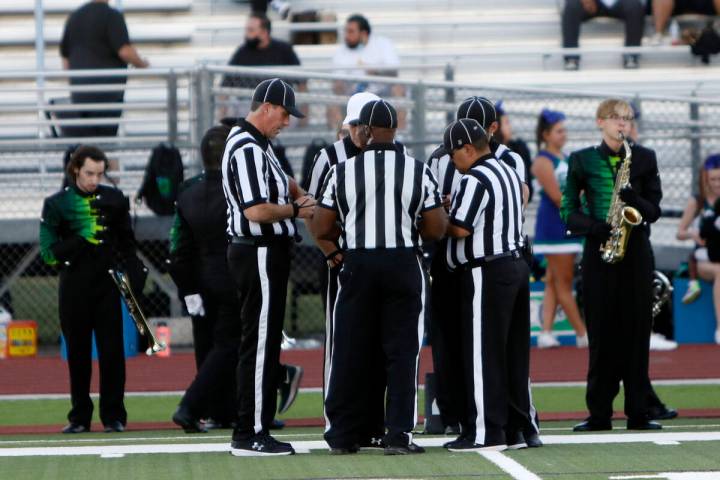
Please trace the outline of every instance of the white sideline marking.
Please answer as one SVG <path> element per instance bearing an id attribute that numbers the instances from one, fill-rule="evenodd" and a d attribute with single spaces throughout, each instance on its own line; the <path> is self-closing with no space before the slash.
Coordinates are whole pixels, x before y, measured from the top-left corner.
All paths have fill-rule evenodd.
<path id="1" fill-rule="evenodd" d="M 229 442 L 216 443 L 152 444 L 122 445 L 104 445 L 62 447 L 58 446 L 46 447 L 34 447 L 0 448 L 0 457 L 39 456 L 57 456 L 123 454 L 176 453 L 229 452 Z M 638 443 L 647 442 L 670 441 L 680 442 L 685 441 L 720 441 L 720 432 L 665 432 L 657 433 L 608 434 L 600 435 L 549 435 L 540 437 L 546 445 L 577 444 Z M 327 445 L 322 439 L 292 442 L 297 452 L 306 453 L 312 450 L 327 450 Z M 440 447 L 447 441 L 447 437 L 422 438 L 414 437 L 415 442 L 424 447 Z"/>
<path id="2" fill-rule="evenodd" d="M 114 438 L 92 438 L 50 439 L 28 440 L 6 440 L 0 441 L 0 449 L 3 445 L 20 444 L 55 444 L 59 443 L 63 444 L 82 443 L 111 443 L 144 442 L 179 440 L 191 441 L 194 440 L 229 440 L 230 434 L 218 435 L 213 435 L 203 434 L 201 435 L 163 436 L 155 437 L 151 436 L 145 437 L 122 437 L 114 436 Z M 321 438 L 323 434 L 296 433 L 298 434 L 275 434 L 272 436 L 278 439 L 296 437 L 311 437 L 316 436 Z"/>
<path id="3" fill-rule="evenodd" d="M 675 445 L 680 445 L 680 442 L 673 440 L 662 440 L 660 441 L 655 441 L 654 443 L 657 445 L 663 446 L 664 445 L 670 446 Z"/>
<path id="4" fill-rule="evenodd" d="M 521 464 L 497 451 L 480 451 L 479 454 L 489 461 L 494 464 L 507 473 L 515 480 L 541 480 L 541 478 L 527 469 Z"/>
<path id="5" fill-rule="evenodd" d="M 710 379 L 679 379 L 657 380 L 652 381 L 653 385 L 679 386 L 680 385 L 720 385 L 720 378 L 712 378 Z M 5 395 L 0 395 L 0 401 L 7 400 L 38 400 L 67 399 L 71 398 L 69 394 L 9 394 Z M 531 387 L 536 388 L 575 387 L 586 387 L 586 381 L 569 381 L 567 382 L 533 382 Z M 126 392 L 125 397 L 151 397 L 174 396 L 181 396 L 186 392 L 182 391 L 158 391 L 154 392 Z M 322 392 L 322 387 L 304 387 L 299 389 L 299 393 L 318 393 Z M 99 393 L 92 393 L 91 397 L 95 399 L 99 397 Z M 424 390 L 424 385 L 419 385 L 419 390 Z"/>
<path id="6" fill-rule="evenodd" d="M 106 453 L 101 455 L 101 458 L 124 458 L 125 456 L 124 454 L 116 453 Z"/>

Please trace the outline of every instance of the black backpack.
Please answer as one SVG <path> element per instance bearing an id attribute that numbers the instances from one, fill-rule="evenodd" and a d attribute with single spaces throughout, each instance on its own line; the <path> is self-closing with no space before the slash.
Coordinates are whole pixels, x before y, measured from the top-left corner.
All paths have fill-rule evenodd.
<path id="1" fill-rule="evenodd" d="M 143 181 L 137 195 L 138 200 L 144 199 L 148 207 L 157 215 L 173 215 L 175 210 L 174 204 L 177 197 L 178 188 L 184 179 L 184 168 L 179 150 L 174 146 L 165 143 L 161 143 L 153 149 L 146 167 Z"/>
<path id="2" fill-rule="evenodd" d="M 706 64 L 710 64 L 710 55 L 712 55 L 720 53 L 720 34 L 713 24 L 715 23 L 710 20 L 694 39 L 693 37 L 690 42 L 692 54 L 702 57 L 701 58 L 702 63 Z"/>

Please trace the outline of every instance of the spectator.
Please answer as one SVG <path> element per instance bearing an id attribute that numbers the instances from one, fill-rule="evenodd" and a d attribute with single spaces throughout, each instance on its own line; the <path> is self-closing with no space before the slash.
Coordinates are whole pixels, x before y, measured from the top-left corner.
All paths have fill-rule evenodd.
<path id="1" fill-rule="evenodd" d="M 499 126 L 494 135 L 495 139 L 501 144 L 505 144 L 509 149 L 520 155 L 523 160 L 527 174 L 526 182 L 529 189 L 528 203 L 532 201 L 533 193 L 533 176 L 531 172 L 531 155 L 528 147 L 525 141 L 520 138 L 513 138 L 513 132 L 509 117 L 503 107 L 503 101 L 501 100 L 495 104 L 497 119 Z"/>
<path id="2" fill-rule="evenodd" d="M 230 66 L 295 66 L 300 65 L 300 61 L 292 46 L 285 42 L 271 37 L 271 20 L 263 13 L 253 12 L 248 17 L 245 27 L 245 42 L 237 48 L 229 62 Z M 228 87 L 254 89 L 265 77 L 253 76 L 233 75 L 227 74 L 222 81 L 222 87 Z M 249 99 L 245 104 L 235 104 L 235 112 L 228 107 L 221 109 L 220 117 L 234 116 L 241 117 L 249 112 L 250 103 Z M 221 97 L 219 101 L 227 101 L 229 97 Z"/>
<path id="3" fill-rule="evenodd" d="M 701 187 L 698 195 L 691 198 L 686 206 L 678 227 L 677 238 L 681 240 L 695 240 L 696 246 L 694 253 L 699 277 L 713 283 L 713 299 L 715 307 L 716 319 L 720 319 L 720 264 L 715 257 L 715 251 L 711 254 L 706 244 L 709 236 L 717 236 L 715 225 L 707 225 L 703 220 L 707 218 L 713 219 L 717 216 L 716 205 L 720 196 L 720 154 L 710 155 L 705 161 L 701 178 Z M 687 296 L 697 298 L 700 292 L 699 284 L 695 290 L 691 285 L 682 300 L 685 304 Z M 715 341 L 720 344 L 720 328 L 716 328 Z"/>
<path id="4" fill-rule="evenodd" d="M 669 22 L 672 16 L 690 13 L 701 14 L 715 16 L 720 13 L 720 0 L 652 0 L 652 11 L 655 30 L 651 43 L 655 45 L 660 45 L 664 43 L 664 39 Z"/>
<path id="5" fill-rule="evenodd" d="M 567 0 L 562 13 L 562 35 L 564 48 L 577 48 L 578 44 L 581 23 L 593 18 L 600 16 L 610 17 L 622 19 L 625 23 L 625 46 L 640 46 L 643 34 L 645 18 L 645 11 L 642 0 Z M 623 68 L 634 69 L 639 67 L 639 57 L 635 54 L 624 54 L 623 59 Z M 565 55 L 565 70 L 579 70 L 580 60 L 580 55 Z"/>
<path id="6" fill-rule="evenodd" d="M 337 73 L 352 76 L 376 75 L 383 76 L 397 76 L 397 67 L 400 62 L 393 43 L 390 39 L 376 34 L 371 34 L 371 27 L 368 19 L 359 14 L 352 14 L 346 21 L 344 35 L 344 43 L 339 45 L 333 57 L 333 65 L 338 68 Z M 404 96 L 404 86 L 377 83 L 336 81 L 334 85 L 334 92 L 339 95 L 349 96 L 362 91 L 368 91 L 381 97 Z M 343 117 L 340 107 L 333 107 L 328 110 L 328 124 L 334 126 L 339 125 Z M 399 111 L 399 129 L 403 126 L 405 112 Z"/>
<path id="7" fill-rule="evenodd" d="M 576 333 L 576 342 L 578 347 L 587 347 L 588 342 L 586 330 L 573 294 L 573 277 L 576 254 L 582 252 L 582 240 L 566 236 L 567 227 L 560 217 L 559 210 L 568 170 L 568 164 L 562 149 L 566 142 L 567 136 L 564 122 L 565 116 L 562 112 L 543 109 L 538 119 L 536 134 L 538 152 L 531 169 L 540 186 L 540 203 L 537 214 L 534 251 L 545 255 L 547 266 L 542 316 L 542 331 L 538 337 L 538 347 L 542 348 L 555 347 L 561 345 L 552 333 L 552 329 L 558 303 L 562 308 Z"/>
<path id="8" fill-rule="evenodd" d="M 108 5 L 108 0 L 93 0 L 80 7 L 71 14 L 66 22 L 60 46 L 63 68 L 72 70 L 81 69 L 125 69 L 129 63 L 138 68 L 146 68 L 150 64 L 141 57 L 130 42 L 126 24 L 122 13 Z M 124 99 L 124 90 L 116 91 L 84 92 L 72 92 L 71 97 L 73 103 L 122 103 Z M 67 135 L 80 137 L 113 136 L 117 134 L 118 124 L 110 125 L 86 126 L 62 129 Z M 70 85 L 109 84 L 125 84 L 126 77 L 97 76 L 99 77 L 70 78 Z M 123 110 L 107 110 L 105 111 L 79 111 L 74 114 L 80 118 L 95 119 L 120 117 Z"/>

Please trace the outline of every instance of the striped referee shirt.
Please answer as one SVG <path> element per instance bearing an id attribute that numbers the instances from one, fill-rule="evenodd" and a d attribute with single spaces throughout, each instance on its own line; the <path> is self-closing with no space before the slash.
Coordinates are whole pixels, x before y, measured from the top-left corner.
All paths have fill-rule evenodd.
<path id="1" fill-rule="evenodd" d="M 451 158 L 444 146 L 440 146 L 431 154 L 427 162 L 428 165 L 438 181 L 440 194 L 443 197 L 452 194 L 460 181 L 462 174 L 456 170 Z M 527 183 L 527 177 L 525 165 L 520 155 L 514 152 L 503 144 L 491 140 L 491 148 L 496 157 L 504 162 L 516 171 L 522 182 Z"/>
<path id="2" fill-rule="evenodd" d="M 417 219 L 421 212 L 441 206 L 435 179 L 427 166 L 402 152 L 395 144 L 373 144 L 367 146 L 362 153 L 331 168 L 323 187 L 323 193 L 319 206 L 337 211 L 342 226 L 341 247 L 347 249 L 411 248 L 420 246 L 422 242 L 417 227 Z"/>
<path id="3" fill-rule="evenodd" d="M 331 167 L 359 154 L 362 150 L 353 143 L 349 135 L 331 145 L 320 150 L 315 157 L 307 179 L 303 179 L 303 188 L 316 199 L 322 197 L 322 188 L 328 173 Z M 402 143 L 395 141 L 395 146 L 407 156 L 407 149 Z"/>
<path id="4" fill-rule="evenodd" d="M 476 161 L 468 172 L 462 176 L 457 189 L 454 193 L 449 216 L 450 222 L 472 232 L 469 236 L 460 239 L 452 238 L 448 241 L 447 262 L 451 268 L 488 256 L 496 255 L 516 250 L 523 245 L 522 216 L 522 182 L 516 171 L 504 162 L 500 161 L 491 153 Z"/>
<path id="5" fill-rule="evenodd" d="M 289 178 L 283 171 L 269 141 L 252 124 L 240 118 L 237 126 L 232 129 L 227 140 L 222 162 L 223 189 L 227 205 L 227 233 L 232 236 L 245 237 L 293 237 L 296 233 L 295 220 L 290 218 L 271 223 L 259 223 L 248 220 L 244 214 L 244 210 L 258 204 L 271 203 L 282 205 L 289 203 Z"/>

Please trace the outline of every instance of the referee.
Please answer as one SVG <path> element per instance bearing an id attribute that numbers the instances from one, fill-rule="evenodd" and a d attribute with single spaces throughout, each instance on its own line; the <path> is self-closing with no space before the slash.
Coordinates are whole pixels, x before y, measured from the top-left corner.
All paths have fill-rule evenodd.
<path id="1" fill-rule="evenodd" d="M 459 290 L 461 273 L 455 269 L 460 262 L 452 253 L 457 249 L 458 239 L 447 238 L 436 244 L 431 267 L 432 285 L 431 298 L 432 314 L 430 326 L 430 340 L 432 345 L 433 365 L 436 382 L 436 396 L 441 417 L 446 434 L 458 433 L 461 420 L 466 414 L 466 391 L 463 371 L 465 367 L 459 346 L 462 336 L 460 325 L 460 305 L 456 298 Z M 438 180 L 440 193 L 445 207 L 449 207 L 451 196 L 462 178 L 444 145 L 440 145 L 431 155 L 427 163 L 431 170 Z M 497 115 L 493 103 L 485 97 L 473 96 L 464 100 L 458 107 L 456 114 L 457 120 L 467 118 L 476 120 L 490 135 L 498 129 Z M 515 169 L 522 182 L 524 204 L 530 189 L 526 185 L 526 170 L 521 157 L 504 145 L 490 139 L 490 147 L 496 157 Z M 540 446 L 536 431 L 527 431 L 526 436 L 531 446 Z"/>
<path id="2" fill-rule="evenodd" d="M 294 218 L 309 218 L 313 215 L 315 201 L 305 193 L 283 172 L 269 141 L 288 125 L 290 116 L 303 117 L 295 105 L 295 95 L 291 86 L 278 78 L 262 81 L 254 90 L 250 114 L 231 130 L 226 143 L 222 164 L 223 189 L 227 204 L 228 221 L 227 230 L 232 239 L 227 254 L 228 266 L 239 292 L 242 309 L 242 339 L 239 350 L 240 361 L 237 369 L 238 411 L 237 425 L 233 432 L 231 453 L 236 456 L 288 455 L 295 452 L 290 444 L 277 441 L 267 433 L 275 412 L 281 336 L 290 264 L 290 246 L 297 233 Z"/>
<path id="3" fill-rule="evenodd" d="M 359 123 L 370 141 L 359 155 L 335 166 L 330 170 L 313 224 L 313 231 L 320 240 L 339 241 L 345 252 L 339 279 L 340 287 L 335 305 L 333 345 L 325 405 L 328 424 L 324 437 L 334 454 L 356 453 L 364 431 L 366 394 L 365 371 L 378 342 L 382 346 L 387 376 L 385 455 L 421 453 L 425 450 L 413 443 L 411 432 L 417 421 L 417 371 L 423 329 L 426 283 L 419 255 L 420 240 L 438 240 L 446 228 L 446 215 L 441 205 L 436 182 L 427 166 L 406 155 L 393 143 L 397 122 L 397 113 L 389 103 L 379 100 L 367 103 L 360 112 Z"/>
<path id="4" fill-rule="evenodd" d="M 323 184 L 331 167 L 359 154 L 369 141 L 363 130 L 358 124 L 360 112 L 363 106 L 371 101 L 380 100 L 378 96 L 369 92 L 362 92 L 352 95 L 348 101 L 343 126 L 347 128 L 349 135 L 318 152 L 314 160 L 307 179 L 303 179 L 305 190 L 316 198 L 321 198 Z M 382 354 L 382 350 L 378 343 L 376 355 L 373 355 L 373 364 L 368 366 L 366 371 L 369 396 L 366 406 L 366 432 L 359 442 L 359 446 L 365 448 L 383 448 L 386 375 Z M 338 276 L 342 263 L 343 256 L 339 244 L 333 241 L 318 239 L 316 243 L 326 258 L 327 268 L 327 282 L 323 296 L 326 313 L 326 323 L 324 357 L 324 394 L 328 383 L 329 365 L 331 354 L 333 332 L 332 327 L 332 314 L 338 287 Z"/>
<path id="5" fill-rule="evenodd" d="M 495 157 L 489 147 L 487 133 L 475 119 L 461 119 L 449 125 L 444 134 L 444 145 L 458 170 L 465 172 L 452 198 L 448 235 L 457 239 L 452 255 L 462 271 L 460 281 L 461 347 L 465 365 L 467 413 L 462 422 L 462 433 L 457 439 L 444 445 L 451 451 L 503 450 L 507 448 L 523 448 L 527 446 L 523 433 L 534 421 L 529 390 L 529 268 L 523 258 L 522 203 L 523 195 L 522 182 L 516 171 Z"/>

